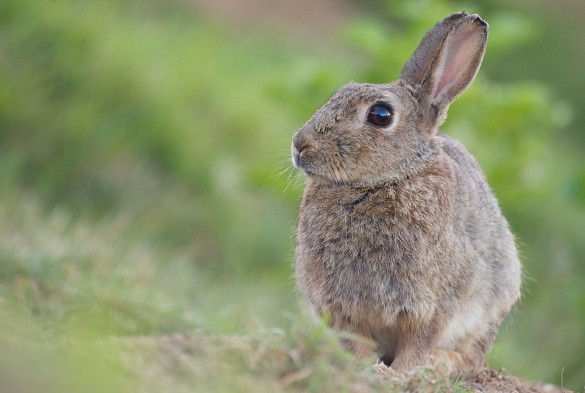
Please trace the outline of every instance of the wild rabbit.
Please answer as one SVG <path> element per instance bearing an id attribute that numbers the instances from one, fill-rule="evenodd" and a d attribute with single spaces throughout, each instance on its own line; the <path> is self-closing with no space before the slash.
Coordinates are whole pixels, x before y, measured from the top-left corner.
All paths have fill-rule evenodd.
<path id="1" fill-rule="evenodd" d="M 437 131 L 449 106 L 473 81 L 482 61 L 487 41 L 488 25 L 478 15 L 461 12 L 449 16 L 437 24 L 426 34 L 396 82 L 381 85 L 350 83 L 338 89 L 331 98 L 293 137 L 292 162 L 308 176 L 301 205 L 296 236 L 296 276 L 298 287 L 318 315 L 328 314 L 332 328 L 353 332 L 372 339 L 383 361 L 399 372 L 427 364 L 444 364 L 453 375 L 484 366 L 486 353 L 494 341 L 500 323 L 520 295 L 521 269 L 513 236 L 477 162 L 460 143 Z M 372 353 L 366 344 L 347 343 L 358 356 Z"/>

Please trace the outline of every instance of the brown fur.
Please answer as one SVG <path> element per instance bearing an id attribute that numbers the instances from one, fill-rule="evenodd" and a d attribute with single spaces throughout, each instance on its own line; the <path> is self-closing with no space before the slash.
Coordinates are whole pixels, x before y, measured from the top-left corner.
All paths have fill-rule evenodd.
<path id="1" fill-rule="evenodd" d="M 494 340 L 499 324 L 519 296 L 520 268 L 513 237 L 481 170 L 474 159 L 461 144 L 436 131 L 449 105 L 473 80 L 481 62 L 487 38 L 487 24 L 476 15 L 461 13 L 446 18 L 427 33 L 416 52 L 404 68 L 400 79 L 392 84 L 378 85 L 352 83 L 342 87 L 294 136 L 292 149 L 295 162 L 308 176 L 297 227 L 296 272 L 298 287 L 318 315 L 329 313 L 332 327 L 363 335 L 374 340 L 383 359 L 401 372 L 431 362 L 445 365 L 451 373 L 460 373 L 483 365 L 485 354 Z M 383 129 L 366 122 L 368 108 L 380 100 L 394 109 L 394 123 Z M 360 357 L 372 351 L 358 342 L 349 345 Z"/>

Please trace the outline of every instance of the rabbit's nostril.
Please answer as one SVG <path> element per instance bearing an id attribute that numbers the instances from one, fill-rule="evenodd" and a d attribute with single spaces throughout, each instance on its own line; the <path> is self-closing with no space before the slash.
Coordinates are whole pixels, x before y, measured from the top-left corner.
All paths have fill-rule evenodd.
<path id="1" fill-rule="evenodd" d="M 307 144 L 299 144 L 301 145 L 296 145 L 295 147 L 300 154 L 307 146 Z"/>

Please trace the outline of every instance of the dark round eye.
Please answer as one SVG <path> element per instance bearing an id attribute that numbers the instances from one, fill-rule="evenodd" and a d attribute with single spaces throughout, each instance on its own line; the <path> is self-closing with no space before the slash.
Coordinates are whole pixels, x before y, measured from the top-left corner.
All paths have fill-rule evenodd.
<path id="1" fill-rule="evenodd" d="M 392 108 L 385 104 L 378 103 L 371 106 L 368 112 L 367 121 L 371 124 L 375 126 L 382 127 L 386 127 L 393 123 L 393 112 Z"/>

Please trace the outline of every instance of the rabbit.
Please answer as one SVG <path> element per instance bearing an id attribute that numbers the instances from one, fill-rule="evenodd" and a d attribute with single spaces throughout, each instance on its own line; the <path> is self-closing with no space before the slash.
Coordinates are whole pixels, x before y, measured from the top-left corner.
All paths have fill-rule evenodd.
<path id="1" fill-rule="evenodd" d="M 427 32 L 395 82 L 387 84 L 350 83 L 341 87 L 294 135 L 291 149 L 293 162 L 307 177 L 297 222 L 295 256 L 295 272 L 297 287 L 317 316 L 325 316 L 331 327 L 368 338 L 346 344 L 359 357 L 378 354 L 381 361 L 397 372 L 406 372 L 420 366 L 433 365 L 454 375 L 467 374 L 486 366 L 485 355 L 495 340 L 500 323 L 520 296 L 521 268 L 514 238 L 482 171 L 476 161 L 463 145 L 438 131 L 449 106 L 474 80 L 484 56 L 488 34 L 488 24 L 478 15 L 461 12 L 446 17 Z"/>

